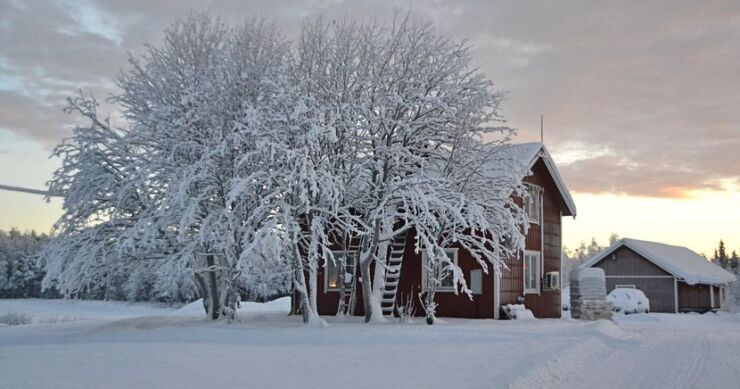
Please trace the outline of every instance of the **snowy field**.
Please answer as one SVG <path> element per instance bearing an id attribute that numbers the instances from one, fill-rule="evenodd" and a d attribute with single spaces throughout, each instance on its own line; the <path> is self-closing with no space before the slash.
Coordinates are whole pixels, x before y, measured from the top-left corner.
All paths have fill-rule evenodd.
<path id="1" fill-rule="evenodd" d="M 496 388 L 501 387 L 524 388 L 628 388 L 635 387 L 658 388 L 737 388 L 740 382 L 740 317 L 733 314 L 681 315 L 661 314 L 617 316 L 615 323 L 606 321 L 585 323 L 568 319 L 521 321 L 464 320 L 448 319 L 437 325 L 388 323 L 370 325 L 329 317 L 327 328 L 304 327 L 297 317 L 286 317 L 286 301 L 244 305 L 238 323 L 206 322 L 197 304 L 179 310 L 123 303 L 40 300 L 0 300 L 0 318 L 24 315 L 32 324 L 8 326 L 0 323 L 0 388 L 187 388 L 236 387 L 307 388 L 330 387 L 367 388 Z"/>

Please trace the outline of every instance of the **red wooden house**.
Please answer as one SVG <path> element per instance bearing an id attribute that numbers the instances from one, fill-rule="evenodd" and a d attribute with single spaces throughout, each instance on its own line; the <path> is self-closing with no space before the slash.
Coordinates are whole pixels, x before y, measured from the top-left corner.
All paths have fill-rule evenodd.
<path id="1" fill-rule="evenodd" d="M 524 143 L 510 146 L 517 162 L 522 165 L 522 181 L 527 184 L 530 195 L 524 206 L 530 221 L 530 227 L 526 236 L 526 248 L 518 257 L 505 260 L 509 270 L 504 269 L 499 280 L 491 270 L 486 274 L 464 249 L 451 247 L 448 253 L 464 272 L 467 284 L 473 291 L 472 299 L 465 294 L 455 294 L 451 277 L 443 281 L 436 294 L 437 316 L 467 318 L 499 318 L 502 305 L 522 302 L 539 318 L 556 318 L 561 316 L 561 294 L 558 282 L 561 268 L 561 217 L 576 215 L 576 207 L 547 149 L 540 143 Z M 414 230 L 409 230 L 406 236 L 393 242 L 388 266 L 401 268 L 397 276 L 386 280 L 386 293 L 383 298 L 383 309 L 386 314 L 392 313 L 395 306 L 410 298 L 414 299 L 424 287 L 423 253 L 414 253 Z M 319 270 L 317 308 L 320 315 L 336 315 L 340 303 L 340 295 L 349 296 L 348 290 L 341 291 L 342 283 L 337 264 L 329 262 Z M 347 304 L 355 315 L 363 315 L 362 296 L 355 296 L 355 304 Z M 357 284 L 359 277 L 349 277 L 358 295 L 362 292 Z M 351 272 L 359 272 L 352 264 L 353 260 L 349 258 Z"/>

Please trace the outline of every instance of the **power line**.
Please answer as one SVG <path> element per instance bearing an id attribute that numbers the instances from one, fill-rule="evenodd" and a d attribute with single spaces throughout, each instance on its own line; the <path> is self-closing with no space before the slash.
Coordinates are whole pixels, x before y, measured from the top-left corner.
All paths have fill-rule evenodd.
<path id="1" fill-rule="evenodd" d="M 40 195 L 44 196 L 57 197 L 64 197 L 60 194 L 52 193 L 48 191 L 36 189 L 26 188 L 6 185 L 0 184 L 0 190 L 4 190 L 8 191 L 24 193 Z"/>

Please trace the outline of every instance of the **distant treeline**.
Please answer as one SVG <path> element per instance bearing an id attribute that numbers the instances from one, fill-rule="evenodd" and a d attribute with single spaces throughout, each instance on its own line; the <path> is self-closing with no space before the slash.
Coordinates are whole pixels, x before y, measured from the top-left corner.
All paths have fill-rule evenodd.
<path id="1" fill-rule="evenodd" d="M 44 234 L 39 234 L 34 231 L 28 232 L 21 232 L 15 228 L 9 231 L 0 230 L 0 298 L 23 298 L 58 297 L 57 291 L 50 289 L 42 292 L 41 283 L 45 273 L 37 258 L 37 254 L 48 240 L 48 236 Z"/>
<path id="2" fill-rule="evenodd" d="M 61 298 L 62 294 L 53 286 L 54 282 L 47 282 L 52 285 L 44 289 L 42 282 L 46 274 L 44 259 L 39 254 L 51 239 L 48 235 L 34 231 L 22 232 L 16 228 L 9 231 L 0 230 L 0 298 Z M 158 291 L 155 274 L 142 269 L 132 272 L 110 270 L 103 282 L 90 283 L 80 290 L 68 295 L 67 297 L 97 300 L 144 301 L 176 304 L 190 302 L 200 297 L 199 292 L 192 282 L 183 281 L 177 288 L 168 288 L 179 292 L 164 295 Z M 242 301 L 267 301 L 289 294 L 290 279 L 286 276 L 278 291 L 239 290 Z M 258 288 L 266 282 L 253 282 Z"/>

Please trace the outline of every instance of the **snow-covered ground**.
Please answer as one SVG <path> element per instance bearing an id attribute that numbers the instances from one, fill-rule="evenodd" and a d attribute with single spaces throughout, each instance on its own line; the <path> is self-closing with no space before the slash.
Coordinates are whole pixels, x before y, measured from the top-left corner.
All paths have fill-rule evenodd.
<path id="1" fill-rule="evenodd" d="M 287 317 L 285 299 L 266 304 L 244 304 L 238 323 L 206 322 L 197 303 L 178 310 L 120 303 L 35 300 L 0 300 L 0 317 L 9 313 L 29 315 L 34 325 L 0 326 L 0 388 L 119 388 L 142 387 L 172 388 L 237 387 L 305 388 L 345 386 L 355 388 L 409 387 L 442 388 L 559 388 L 697 387 L 736 388 L 740 382 L 740 317 L 733 314 L 681 315 L 663 314 L 616 316 L 616 322 L 581 322 L 567 319 L 559 320 L 506 321 L 445 319 L 443 323 L 427 326 L 420 319 L 415 323 L 362 324 L 356 319 L 327 318 L 328 327 L 303 327 L 298 317 Z"/>

